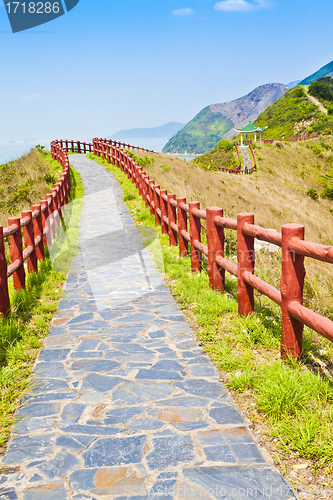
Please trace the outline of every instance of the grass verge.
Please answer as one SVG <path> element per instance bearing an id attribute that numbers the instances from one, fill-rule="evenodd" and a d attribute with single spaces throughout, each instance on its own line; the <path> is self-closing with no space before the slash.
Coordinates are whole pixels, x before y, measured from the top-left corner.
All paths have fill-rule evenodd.
<path id="1" fill-rule="evenodd" d="M 8 317 L 0 319 L 0 447 L 4 445 L 15 422 L 15 412 L 20 405 L 20 400 L 29 390 L 31 386 L 30 376 L 33 364 L 43 344 L 43 339 L 47 335 L 52 317 L 57 309 L 59 300 L 62 295 L 62 289 L 66 276 L 65 272 L 60 272 L 54 269 L 48 250 L 45 260 L 39 263 L 39 272 L 27 275 L 27 284 L 25 290 L 15 291 L 10 280 L 9 287 L 11 302 L 11 310 Z M 70 171 L 72 187 L 70 202 L 83 197 L 83 186 L 80 175 L 71 167 Z M 43 161 L 50 163 L 50 173 L 55 172 L 56 165 L 49 152 L 43 152 Z M 55 256 L 62 256 L 67 242 L 60 244 L 58 238 L 55 242 L 56 248 Z M 75 250 L 75 235 L 72 235 L 71 242 L 72 253 L 67 253 L 67 262 L 69 264 Z M 77 220 L 81 205 L 77 204 L 72 212 L 73 220 Z M 57 232 L 62 234 L 65 232 L 58 229 Z"/>
<path id="2" fill-rule="evenodd" d="M 153 217 L 142 201 L 134 185 L 122 171 L 90 153 L 88 158 L 95 160 L 114 174 L 124 192 L 124 198 L 137 225 L 155 227 L 161 243 L 167 280 L 172 292 L 190 323 L 194 326 L 199 342 L 218 368 L 222 379 L 231 390 L 242 411 L 252 422 L 252 427 L 257 434 L 261 443 L 267 448 L 276 464 L 292 484 L 298 487 L 333 486 L 333 383 L 316 372 L 313 355 L 328 361 L 332 359 L 333 350 L 331 344 L 309 329 L 305 329 L 304 340 L 304 362 L 281 362 L 279 351 L 281 330 L 280 309 L 264 297 L 257 296 L 256 313 L 243 319 L 237 315 L 236 282 L 232 279 L 227 279 L 225 294 L 210 289 L 207 273 L 204 268 L 201 274 L 191 274 L 189 258 L 178 258 L 178 247 L 169 247 L 168 237 L 162 234 L 159 226 L 155 226 Z"/>

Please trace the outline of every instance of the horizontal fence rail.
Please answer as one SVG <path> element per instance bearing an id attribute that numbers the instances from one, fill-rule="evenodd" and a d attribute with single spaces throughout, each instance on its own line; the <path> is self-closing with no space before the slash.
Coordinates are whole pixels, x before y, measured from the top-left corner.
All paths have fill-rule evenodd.
<path id="1" fill-rule="evenodd" d="M 93 142 L 94 154 L 101 157 L 121 169 L 136 186 L 145 204 L 154 216 L 156 224 L 160 225 L 163 234 L 168 234 L 170 246 L 179 246 L 179 253 L 181 257 L 189 255 L 191 259 L 191 268 L 193 272 L 201 270 L 203 258 L 207 259 L 209 281 L 212 288 L 223 291 L 225 287 L 225 270 L 237 278 L 238 313 L 245 316 L 254 312 L 254 290 L 267 296 L 282 308 L 281 352 L 283 359 L 290 355 L 298 359 L 302 356 L 302 340 L 304 324 L 333 342 L 333 321 L 310 310 L 303 306 L 303 291 L 305 274 L 304 257 L 312 258 L 329 263 L 333 263 L 333 247 L 304 241 L 304 226 L 297 224 L 285 224 L 280 233 L 254 224 L 254 214 L 242 213 L 237 215 L 237 220 L 224 218 L 222 208 L 210 207 L 201 211 L 199 202 L 187 202 L 186 198 L 167 193 L 167 189 L 161 189 L 132 158 L 129 152 L 124 151 L 112 141 L 95 138 Z M 255 275 L 255 256 L 254 239 L 259 239 L 281 247 L 281 269 L 280 290 Z M 237 231 L 237 264 L 225 258 L 225 229 Z M 202 220 L 205 220 L 207 245 L 202 243 Z"/>
<path id="2" fill-rule="evenodd" d="M 93 143 L 89 143 L 85 142 L 70 140 L 64 140 L 60 139 L 51 143 L 51 153 L 52 151 L 52 144 L 56 144 L 60 146 L 66 153 L 69 152 L 82 154 L 86 154 L 93 151 L 93 147 L 94 147 Z M 116 141 L 104 139 L 97 139 L 104 144 L 108 143 L 118 148 L 131 150 L 139 150 L 150 153 L 156 153 L 155 151 L 123 143 Z M 101 155 L 103 150 L 100 150 Z"/>
<path id="3" fill-rule="evenodd" d="M 15 290 L 25 288 L 26 270 L 30 273 L 38 271 L 38 262 L 45 259 L 45 249 L 50 241 L 54 239 L 56 227 L 60 227 L 62 214 L 60 208 L 67 204 L 70 194 L 71 185 L 69 163 L 67 153 L 55 140 L 51 145 L 52 158 L 58 161 L 63 168 L 63 173 L 50 191 L 40 203 L 32 206 L 31 210 L 22 211 L 22 217 L 12 217 L 8 219 L 8 227 L 4 228 L 0 225 L 0 314 L 6 316 L 10 310 L 10 300 L 8 290 L 8 279 L 12 276 Z M 5 238 L 9 238 L 11 263 L 7 264 L 5 249 Z"/>

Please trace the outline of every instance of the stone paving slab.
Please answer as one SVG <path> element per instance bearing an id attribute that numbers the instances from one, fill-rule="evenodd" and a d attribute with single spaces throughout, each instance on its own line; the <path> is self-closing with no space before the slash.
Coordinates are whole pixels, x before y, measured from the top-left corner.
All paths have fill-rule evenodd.
<path id="1" fill-rule="evenodd" d="M 214 366 L 198 346 L 194 335 L 145 249 L 122 198 L 122 192 L 114 177 L 101 166 L 79 155 L 71 156 L 71 162 L 82 176 L 85 189 L 84 205 L 80 226 L 80 249 L 74 260 L 59 307 L 34 369 L 35 386 L 18 415 L 21 419 L 14 429 L 7 451 L 2 460 L 0 478 L 0 499 L 15 500 L 109 499 L 128 500 L 242 499 L 247 498 L 287 500 L 295 497 L 288 485 L 255 442 L 247 424 L 234 406 L 231 396 L 221 382 Z"/>

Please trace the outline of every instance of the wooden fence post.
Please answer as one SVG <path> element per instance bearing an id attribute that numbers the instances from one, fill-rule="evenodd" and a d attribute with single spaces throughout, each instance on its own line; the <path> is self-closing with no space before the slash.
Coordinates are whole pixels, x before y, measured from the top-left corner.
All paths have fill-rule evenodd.
<path id="1" fill-rule="evenodd" d="M 254 215 L 250 213 L 242 213 L 237 215 L 237 249 L 238 271 L 237 296 L 238 296 L 238 313 L 241 315 L 246 316 L 254 312 L 254 297 L 253 288 L 244 281 L 243 276 L 243 271 L 249 271 L 253 273 L 255 260 L 254 245 L 254 238 L 243 233 L 243 226 L 245 223 L 254 224 Z"/>
<path id="2" fill-rule="evenodd" d="M 168 217 L 168 206 L 167 201 L 163 198 L 168 196 L 167 195 L 167 190 L 165 189 L 161 189 L 160 192 L 160 198 L 161 218 L 161 224 L 162 234 L 168 234 L 168 229 L 164 217 Z"/>
<path id="3" fill-rule="evenodd" d="M 186 210 L 184 210 L 181 206 L 182 204 L 186 204 L 186 198 L 184 197 L 178 197 L 177 200 L 177 208 L 179 236 L 179 253 L 181 257 L 183 257 L 187 256 L 188 252 L 188 242 L 186 238 L 181 234 L 183 230 L 187 232 L 187 219 L 188 219 Z"/>
<path id="4" fill-rule="evenodd" d="M 191 266 L 192 272 L 201 271 L 201 260 L 202 256 L 200 251 L 195 247 L 194 242 L 197 241 L 201 242 L 201 221 L 199 217 L 194 214 L 194 210 L 200 209 L 200 202 L 189 202 L 190 227 L 190 232 L 191 254 Z"/>
<path id="5" fill-rule="evenodd" d="M 154 196 L 153 192 L 154 180 L 149 180 L 148 184 L 149 202 L 150 208 L 150 212 L 153 216 L 154 214 Z"/>
<path id="6" fill-rule="evenodd" d="M 25 287 L 25 274 L 23 258 L 21 228 L 20 221 L 20 217 L 12 217 L 8 219 L 8 226 L 16 225 L 17 229 L 16 232 L 10 236 L 10 252 L 12 263 L 19 260 L 20 265 L 13 275 L 14 289 L 18 290 Z"/>
<path id="7" fill-rule="evenodd" d="M 0 315 L 6 316 L 10 309 L 10 302 L 8 289 L 7 266 L 5 251 L 3 232 L 3 228 L 0 224 Z"/>
<path id="8" fill-rule="evenodd" d="M 146 173 L 144 172 L 143 178 L 143 182 L 144 196 L 144 201 L 147 208 L 148 206 L 148 201 L 147 197 L 148 193 L 148 186 L 149 176 L 144 174 Z"/>
<path id="9" fill-rule="evenodd" d="M 27 266 L 29 274 L 38 270 L 37 258 L 35 244 L 35 240 L 33 224 L 32 215 L 32 211 L 28 210 L 29 211 L 22 211 L 22 218 L 29 218 L 29 223 L 23 227 L 24 243 L 25 249 L 32 247 L 32 252 L 27 259 Z"/>
<path id="10" fill-rule="evenodd" d="M 291 240 L 304 240 L 304 226 L 297 224 L 287 224 L 282 226 L 282 266 L 280 286 L 281 286 L 282 306 L 282 325 L 281 348 L 281 354 L 284 359 L 290 356 L 300 360 L 302 353 L 302 340 L 304 325 L 290 315 L 288 309 L 291 302 L 303 303 L 303 291 L 305 274 L 304 261 L 304 256 L 296 254 L 295 252 L 289 250 L 289 244 Z"/>
<path id="11" fill-rule="evenodd" d="M 40 203 L 42 210 L 45 206 L 45 209 L 41 211 L 41 216 L 42 226 L 43 232 L 42 230 L 44 247 L 48 248 L 48 242 L 47 238 L 48 236 L 51 242 L 51 235 L 50 230 L 51 232 L 51 227 L 49 217 L 49 209 L 47 200 L 41 200 Z M 46 233 L 44 236 L 44 231 L 46 228 Z"/>
<path id="12" fill-rule="evenodd" d="M 158 215 L 158 210 L 160 210 L 160 194 L 156 192 L 160 190 L 160 185 L 154 185 L 153 187 L 154 193 L 154 197 L 155 215 L 155 224 L 157 225 L 161 225 L 161 218 L 159 214 Z"/>
<path id="13" fill-rule="evenodd" d="M 45 196 L 48 203 L 48 218 L 50 225 L 50 235 L 49 240 L 51 243 L 55 236 L 56 225 L 55 221 L 54 206 L 54 200 L 52 194 L 49 193 Z"/>
<path id="14" fill-rule="evenodd" d="M 38 244 L 36 248 L 36 252 L 37 258 L 40 261 L 45 259 L 45 254 L 43 242 L 43 226 L 42 222 L 41 205 L 33 205 L 32 207 L 32 211 L 34 212 L 38 212 L 38 213 L 37 217 L 33 220 L 33 223 L 35 238 L 40 238 L 40 242 Z"/>
<path id="15" fill-rule="evenodd" d="M 218 290 L 224 290 L 225 286 L 225 270 L 216 264 L 216 258 L 219 256 L 224 257 L 224 228 L 215 224 L 214 219 L 218 216 L 223 217 L 223 209 L 216 207 L 209 207 L 206 209 L 207 219 L 207 235 L 208 257 L 208 268 L 209 282 L 211 287 Z"/>
<path id="16" fill-rule="evenodd" d="M 177 218 L 176 207 L 171 204 L 171 201 L 176 201 L 176 195 L 174 194 L 168 194 L 167 197 L 168 201 L 167 203 L 168 209 L 169 229 L 168 227 L 169 237 L 169 242 L 170 246 L 177 246 L 178 243 L 177 238 L 177 232 L 176 230 L 172 228 L 171 223 L 172 223 L 176 224 Z"/>

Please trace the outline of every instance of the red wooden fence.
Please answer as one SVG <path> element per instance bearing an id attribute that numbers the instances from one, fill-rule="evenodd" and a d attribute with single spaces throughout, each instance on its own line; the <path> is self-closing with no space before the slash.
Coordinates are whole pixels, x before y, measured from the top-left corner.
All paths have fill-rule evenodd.
<path id="1" fill-rule="evenodd" d="M 190 254 L 192 271 L 201 271 L 203 255 L 207 258 L 210 285 L 215 289 L 224 290 L 225 282 L 225 270 L 237 277 L 238 312 L 242 315 L 254 313 L 254 289 L 267 296 L 282 308 L 282 322 L 281 353 L 283 357 L 289 355 L 300 359 L 302 352 L 302 337 L 304 324 L 333 342 L 333 321 L 312 311 L 302 305 L 305 272 L 304 257 L 308 257 L 333 264 L 333 247 L 310 242 L 304 240 L 304 226 L 297 224 L 285 224 L 281 233 L 255 225 L 253 213 L 239 213 L 236 220 L 224 218 L 222 208 L 210 207 L 202 211 L 198 202 L 186 203 L 186 199 L 168 193 L 153 181 L 128 153 L 112 143 L 95 138 L 93 142 L 94 154 L 102 157 L 122 170 L 135 184 L 146 205 L 154 215 L 156 223 L 161 225 L 163 235 L 168 233 L 170 246 L 179 245 L 180 256 L 185 256 L 189 253 L 188 244 L 192 245 Z M 255 238 L 277 245 L 282 248 L 280 291 L 254 274 L 255 260 L 254 242 Z M 224 229 L 237 230 L 237 264 L 226 259 L 224 251 Z M 202 219 L 206 220 L 207 246 L 201 242 Z"/>
<path id="2" fill-rule="evenodd" d="M 60 225 L 61 212 L 60 208 L 68 202 L 71 187 L 68 155 L 60 145 L 52 143 L 52 156 L 63 166 L 63 173 L 48 195 L 39 204 L 33 205 L 31 210 L 22 211 L 22 218 L 12 217 L 8 219 L 8 227 L 4 228 L 0 225 L 0 315 L 7 315 L 10 309 L 10 302 L 8 290 L 8 277 L 13 276 L 14 289 L 18 290 L 25 287 L 26 266 L 28 273 L 36 272 L 38 268 L 38 262 L 45 258 L 44 247 L 47 247 L 47 238 L 51 242 L 55 235 L 55 228 Z M 4 238 L 9 238 L 11 263 L 7 265 L 4 242 Z"/>

